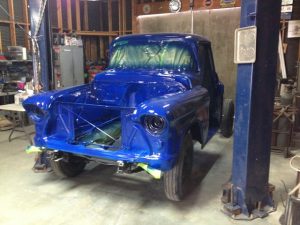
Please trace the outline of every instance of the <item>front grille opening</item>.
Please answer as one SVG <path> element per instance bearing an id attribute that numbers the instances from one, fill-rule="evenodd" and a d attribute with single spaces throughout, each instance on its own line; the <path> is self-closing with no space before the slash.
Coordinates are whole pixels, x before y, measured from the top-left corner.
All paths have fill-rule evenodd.
<path id="1" fill-rule="evenodd" d="M 80 143 L 92 148 L 101 147 L 101 148 L 113 150 L 118 148 L 121 144 L 121 121 L 119 120 L 115 120 L 100 127 L 94 128 L 87 133 L 79 137 L 77 137 L 77 141 Z"/>
<path id="2" fill-rule="evenodd" d="M 82 145 L 86 147 L 94 149 L 117 150 L 121 149 L 122 145 L 121 139 L 122 133 L 122 125 L 126 124 L 126 121 L 136 108 L 124 108 L 104 105 L 78 104 L 65 104 L 59 104 L 57 111 L 60 122 L 59 130 L 64 129 L 68 135 L 66 138 L 69 144 Z"/>

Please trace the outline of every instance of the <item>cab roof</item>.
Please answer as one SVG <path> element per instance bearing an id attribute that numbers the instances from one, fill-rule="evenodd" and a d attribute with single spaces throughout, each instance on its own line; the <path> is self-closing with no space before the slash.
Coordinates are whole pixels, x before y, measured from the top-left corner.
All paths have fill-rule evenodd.
<path id="1" fill-rule="evenodd" d="M 155 34 L 139 34 L 129 35 L 117 37 L 114 41 L 114 42 L 130 40 L 146 40 L 144 41 L 151 40 L 155 40 L 174 39 L 181 39 L 181 41 L 188 42 L 198 42 L 210 44 L 210 41 L 206 38 L 202 36 L 193 34 L 173 33 L 159 33 Z"/>

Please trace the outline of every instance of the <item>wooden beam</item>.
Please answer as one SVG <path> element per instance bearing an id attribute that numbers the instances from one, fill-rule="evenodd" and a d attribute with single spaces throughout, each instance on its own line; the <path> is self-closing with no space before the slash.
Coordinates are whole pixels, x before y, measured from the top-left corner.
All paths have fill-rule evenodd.
<path id="1" fill-rule="evenodd" d="M 28 7 L 28 0 L 24 0 L 22 1 L 23 3 L 23 14 L 24 18 L 23 19 L 23 23 L 24 21 L 26 25 L 25 26 L 25 46 L 29 51 L 30 47 L 29 32 L 29 27 L 28 10 L 29 10 Z"/>
<path id="2" fill-rule="evenodd" d="M 112 30 L 112 0 L 108 0 L 108 22 L 109 32 L 113 31 Z M 110 44 L 113 38 L 110 36 L 109 38 L 109 42 Z"/>
<path id="3" fill-rule="evenodd" d="M 21 25 L 25 25 L 23 26 L 27 25 L 31 25 L 29 23 L 21 22 L 15 22 L 7 20 L 0 20 L 0 23 L 5 24 L 9 24 L 13 23 Z"/>
<path id="4" fill-rule="evenodd" d="M 88 14 L 88 2 L 86 1 L 84 1 L 84 29 L 85 31 L 89 30 Z"/>
<path id="5" fill-rule="evenodd" d="M 16 40 L 16 33 L 15 24 L 14 7 L 13 0 L 8 0 L 8 6 L 10 17 L 10 38 L 11 44 L 12 46 L 16 46 L 17 45 Z"/>
<path id="6" fill-rule="evenodd" d="M 0 20 L 0 24 L 1 23 L 9 24 L 13 22 L 12 21 L 6 20 Z"/>
<path id="7" fill-rule="evenodd" d="M 63 31 L 62 15 L 62 7 L 61 0 L 56 0 L 57 2 L 57 15 L 58 27 L 59 31 Z"/>
<path id="8" fill-rule="evenodd" d="M 72 25 L 72 9 L 71 0 L 66 0 L 67 10 L 67 27 L 69 31 L 72 31 L 73 30 Z"/>
<path id="9" fill-rule="evenodd" d="M 80 0 L 75 0 L 76 16 L 76 29 L 77 31 L 81 31 L 81 22 L 80 7 Z"/>
<path id="10" fill-rule="evenodd" d="M 113 37 L 118 36 L 118 32 L 114 32 L 100 31 L 76 31 L 77 36 L 78 35 L 85 36 L 111 36 Z"/>

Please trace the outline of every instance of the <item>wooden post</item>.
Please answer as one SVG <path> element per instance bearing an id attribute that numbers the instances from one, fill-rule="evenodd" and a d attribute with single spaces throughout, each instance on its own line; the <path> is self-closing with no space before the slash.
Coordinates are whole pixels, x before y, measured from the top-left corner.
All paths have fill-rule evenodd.
<path id="1" fill-rule="evenodd" d="M 113 31 L 112 30 L 112 0 L 108 0 L 108 22 L 109 32 Z M 109 36 L 109 42 L 110 44 L 112 40 L 112 36 Z"/>
<path id="2" fill-rule="evenodd" d="M 72 25 L 72 9 L 71 0 L 66 0 L 67 8 L 67 26 L 69 31 L 72 31 L 73 30 Z"/>
<path id="3" fill-rule="evenodd" d="M 81 23 L 80 8 L 80 0 L 75 0 L 76 16 L 76 29 L 77 31 L 81 31 Z"/>
<path id="4" fill-rule="evenodd" d="M 29 25 L 28 10 L 28 0 L 23 0 L 23 11 L 25 26 L 25 33 L 26 31 L 25 38 L 25 46 L 29 51 L 30 47 L 29 32 Z"/>
<path id="5" fill-rule="evenodd" d="M 57 0 L 57 12 L 58 28 L 59 32 L 62 32 L 63 30 L 62 15 L 62 7 L 61 0 Z"/>
<path id="6" fill-rule="evenodd" d="M 87 31 L 89 30 L 88 15 L 88 2 L 86 1 L 84 1 L 84 30 Z"/>
<path id="7" fill-rule="evenodd" d="M 10 38 L 11 44 L 12 46 L 16 46 L 17 42 L 16 44 L 16 33 L 15 24 L 14 7 L 13 0 L 8 0 L 8 6 L 10 17 Z"/>

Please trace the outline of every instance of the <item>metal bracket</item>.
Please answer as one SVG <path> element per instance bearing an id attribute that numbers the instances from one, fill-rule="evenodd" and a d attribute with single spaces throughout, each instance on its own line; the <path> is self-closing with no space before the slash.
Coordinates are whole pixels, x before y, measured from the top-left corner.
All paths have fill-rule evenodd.
<path id="1" fill-rule="evenodd" d="M 125 163 L 122 161 L 117 161 L 117 169 L 116 173 L 122 174 L 123 172 L 124 174 L 124 168 L 125 170 L 124 166 L 125 168 Z"/>
<path id="2" fill-rule="evenodd" d="M 249 220 L 247 221 L 253 220 L 257 218 L 262 218 L 266 217 L 270 213 L 276 211 L 276 207 L 274 204 L 270 205 L 266 204 L 264 205 L 263 206 L 262 201 L 256 203 L 256 209 L 252 210 L 250 215 L 247 215 L 242 212 L 242 207 L 238 205 L 234 199 L 234 188 L 233 184 L 229 183 L 223 185 L 223 194 L 221 199 L 224 204 L 224 206 L 222 210 L 221 211 L 228 216 L 236 220 Z M 275 189 L 275 185 L 269 184 L 268 188 L 269 196 L 271 200 L 272 203 L 273 201 L 273 193 Z"/>
<path id="3" fill-rule="evenodd" d="M 43 173 L 52 171 L 52 169 L 49 161 L 50 157 L 51 157 L 47 151 L 43 151 L 43 152 L 37 154 L 35 163 L 32 169 L 36 173 Z"/>

